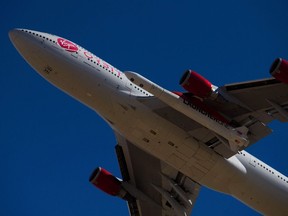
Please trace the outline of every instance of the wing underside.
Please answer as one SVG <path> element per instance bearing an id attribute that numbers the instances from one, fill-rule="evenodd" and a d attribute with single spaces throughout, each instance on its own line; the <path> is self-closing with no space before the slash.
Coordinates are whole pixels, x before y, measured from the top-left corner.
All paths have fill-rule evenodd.
<path id="1" fill-rule="evenodd" d="M 260 121 L 266 124 L 276 119 L 282 122 L 287 122 L 288 120 L 287 116 L 288 104 L 288 88 L 287 84 L 279 82 L 279 81 L 273 78 L 244 82 L 226 85 L 220 88 L 220 92 L 223 92 L 224 94 L 236 99 L 240 103 L 236 103 L 238 108 L 239 109 L 233 109 L 229 106 L 219 108 L 223 111 L 222 112 L 226 113 L 230 116 L 236 121 L 240 122 L 244 122 L 248 116 L 256 118 Z M 215 103 L 214 106 L 218 106 Z"/>
<path id="2" fill-rule="evenodd" d="M 245 127 L 249 130 L 247 134 L 249 141 L 248 147 L 271 133 L 273 131 L 267 126 L 272 120 L 277 120 L 281 122 L 288 122 L 288 85 L 272 78 L 244 82 L 226 85 L 218 88 L 218 97 L 215 99 L 205 99 L 204 103 L 211 108 L 212 108 L 228 119 L 233 127 Z M 222 141 L 216 136 L 206 144 L 211 143 L 212 148 L 217 152 L 227 158 L 233 155 L 235 153 L 227 151 L 224 145 L 216 144 Z"/>
<path id="3" fill-rule="evenodd" d="M 116 151 L 123 180 L 137 189 L 137 192 L 133 200 L 129 200 L 128 204 L 130 215 L 139 215 L 143 216 L 158 215 L 168 216 L 177 215 L 190 215 L 191 212 L 201 186 L 176 170 L 140 149 L 120 135 L 116 133 L 118 143 L 116 146 Z"/>

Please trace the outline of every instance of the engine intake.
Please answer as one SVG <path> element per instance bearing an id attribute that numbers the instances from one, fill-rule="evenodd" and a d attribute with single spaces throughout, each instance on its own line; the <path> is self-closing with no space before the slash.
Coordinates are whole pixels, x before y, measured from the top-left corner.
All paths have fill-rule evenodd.
<path id="1" fill-rule="evenodd" d="M 273 77 L 279 81 L 283 82 L 284 83 L 288 84 L 288 61 L 284 59 L 280 58 L 277 58 L 273 63 L 270 68 L 270 73 Z"/>
<path id="2" fill-rule="evenodd" d="M 179 83 L 184 89 L 193 94 L 201 98 L 205 98 L 209 97 L 212 93 L 213 91 L 211 82 L 206 79 L 199 74 L 194 71 L 190 70 L 186 70 L 182 76 Z"/>
<path id="3" fill-rule="evenodd" d="M 121 189 L 121 182 L 114 176 L 111 173 L 104 169 L 100 167 L 97 167 L 91 175 L 89 179 L 90 182 L 98 188 L 108 194 L 113 196 L 117 196 L 120 193 Z"/>
<path id="4" fill-rule="evenodd" d="M 130 200 L 133 198 L 122 186 L 122 184 L 120 180 L 114 176 L 108 171 L 103 168 L 99 167 L 94 170 L 89 179 L 90 182 L 99 189 L 108 194 L 113 196 L 117 196 L 125 200 Z"/>

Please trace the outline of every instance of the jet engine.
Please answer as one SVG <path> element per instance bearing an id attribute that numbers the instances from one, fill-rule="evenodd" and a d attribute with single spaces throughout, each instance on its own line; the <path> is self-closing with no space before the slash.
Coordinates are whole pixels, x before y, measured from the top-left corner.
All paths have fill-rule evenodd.
<path id="1" fill-rule="evenodd" d="M 131 196 L 122 186 L 122 181 L 117 178 L 114 176 L 108 171 L 103 168 L 99 167 L 94 170 L 89 179 L 90 182 L 99 189 L 108 194 L 113 196 L 117 196 L 125 200 L 128 200 Z"/>
<path id="2" fill-rule="evenodd" d="M 213 88 L 211 82 L 206 79 L 199 74 L 194 71 L 190 70 L 186 70 L 182 76 L 179 83 L 183 88 L 194 95 L 199 97 L 202 98 L 206 98 L 210 97 L 213 92 Z"/>
<path id="3" fill-rule="evenodd" d="M 273 63 L 270 69 L 270 73 L 273 77 L 279 81 L 283 82 L 284 83 L 288 84 L 288 61 L 284 59 L 280 58 L 277 58 Z"/>

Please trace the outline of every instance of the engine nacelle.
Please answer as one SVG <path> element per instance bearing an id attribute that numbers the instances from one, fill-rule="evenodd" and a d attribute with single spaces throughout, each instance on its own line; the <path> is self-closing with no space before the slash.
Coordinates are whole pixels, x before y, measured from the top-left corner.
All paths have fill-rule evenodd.
<path id="1" fill-rule="evenodd" d="M 276 79 L 284 83 L 288 84 L 288 61 L 284 59 L 280 58 L 277 58 L 273 63 L 271 66 L 270 70 L 270 74 Z"/>
<path id="2" fill-rule="evenodd" d="M 186 70 L 180 80 L 179 84 L 186 90 L 194 95 L 199 97 L 201 98 L 205 98 L 210 97 L 213 92 L 212 86 L 211 82 L 206 79 L 199 74 L 191 70 Z"/>
<path id="3" fill-rule="evenodd" d="M 89 179 L 90 182 L 99 189 L 108 194 L 114 196 L 118 196 L 123 199 L 127 200 L 127 195 L 128 195 L 127 191 L 124 190 L 121 185 L 121 181 L 111 174 L 111 173 L 104 169 L 100 167 L 97 167 L 91 175 Z"/>

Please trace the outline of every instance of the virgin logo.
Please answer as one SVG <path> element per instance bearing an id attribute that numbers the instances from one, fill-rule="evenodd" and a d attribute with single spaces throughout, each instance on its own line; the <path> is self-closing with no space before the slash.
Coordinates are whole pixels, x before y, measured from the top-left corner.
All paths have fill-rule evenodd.
<path id="1" fill-rule="evenodd" d="M 74 43 L 73 43 L 67 40 L 62 38 L 58 38 L 57 41 L 59 45 L 67 51 L 72 52 L 77 52 L 78 50 L 77 44 L 76 46 Z"/>

